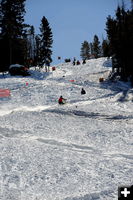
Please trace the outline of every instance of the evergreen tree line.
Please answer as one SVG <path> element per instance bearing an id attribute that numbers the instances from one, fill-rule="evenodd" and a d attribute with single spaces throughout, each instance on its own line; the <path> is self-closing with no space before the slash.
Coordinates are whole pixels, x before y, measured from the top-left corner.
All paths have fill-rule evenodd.
<path id="1" fill-rule="evenodd" d="M 9 66 L 16 63 L 22 64 L 28 67 L 33 65 L 37 65 L 44 66 L 44 65 L 49 66 L 52 61 L 52 49 L 51 51 L 53 41 L 52 37 L 53 37 L 51 28 L 50 27 L 48 20 L 43 15 L 40 25 L 40 34 L 36 35 L 33 26 L 24 23 L 25 7 L 25 1 L 27 0 L 1 0 L 0 5 L 0 50 L 1 54 L 0 71 L 4 71 L 8 70 Z"/>
<path id="2" fill-rule="evenodd" d="M 88 43 L 88 41 L 84 41 L 81 46 L 81 48 L 80 55 L 82 59 L 86 59 L 104 57 L 112 57 L 112 71 L 110 75 L 111 80 L 117 78 L 115 77 L 120 77 L 120 80 L 126 81 L 130 79 L 133 84 L 133 57 L 132 59 L 133 51 L 133 0 L 131 0 L 131 9 L 126 10 L 125 7 L 124 3 L 122 3 L 122 6 L 118 6 L 115 13 L 115 17 L 113 18 L 110 16 L 107 17 L 106 28 L 107 35 L 107 39 L 103 39 L 101 46 L 100 43 L 99 39 L 97 35 L 95 35 L 92 43 Z"/>
<path id="3" fill-rule="evenodd" d="M 84 41 L 81 45 L 81 48 L 80 55 L 83 60 L 86 60 L 92 58 L 107 57 L 111 56 L 110 55 L 109 47 L 109 43 L 107 39 L 103 39 L 102 44 L 101 44 L 97 35 L 94 35 L 94 37 L 93 42 L 89 43 L 88 41 Z"/>
<path id="4" fill-rule="evenodd" d="M 1 0 L 0 5 L 0 50 L 1 54 L 0 71 L 7 71 L 10 65 L 16 63 L 23 64 L 27 66 L 36 65 L 45 66 L 43 65 L 49 66 L 52 61 L 52 49 L 51 51 L 53 41 L 52 37 L 53 37 L 51 29 L 48 20 L 43 15 L 40 25 L 40 34 L 36 35 L 33 26 L 24 23 L 25 8 L 25 4 L 26 0 Z M 118 6 L 114 18 L 108 16 L 106 24 L 107 39 L 104 39 L 101 45 L 97 35 L 94 36 L 93 42 L 84 41 L 82 44 L 80 54 L 82 59 L 97 58 L 104 56 L 107 57 L 112 57 L 112 77 L 119 75 L 121 80 L 125 80 L 131 79 L 133 82 L 133 61 L 132 57 L 133 47 L 133 0 L 131 0 L 131 9 L 126 10 L 123 2 L 122 6 Z"/>
<path id="5" fill-rule="evenodd" d="M 126 10 L 123 2 L 122 6 L 118 6 L 115 14 L 115 18 L 111 18 L 111 16 L 108 16 L 106 25 L 106 29 L 109 42 L 109 48 L 110 54 L 112 57 L 112 78 L 114 78 L 117 76 L 119 76 L 121 80 L 125 81 L 130 80 L 133 82 L 133 35 L 133 0 L 132 1 L 132 8 L 127 10 Z"/>
<path id="6" fill-rule="evenodd" d="M 86 39 L 81 45 L 80 53 L 80 57 L 81 57 L 83 61 L 93 58 L 108 57 L 110 57 L 109 42 L 107 39 L 103 39 L 102 44 L 101 44 L 99 39 L 97 35 L 94 35 L 93 42 L 91 42 L 89 43 Z M 69 62 L 72 60 L 70 59 L 65 59 L 65 62 Z M 75 63 L 75 58 L 74 61 Z"/>

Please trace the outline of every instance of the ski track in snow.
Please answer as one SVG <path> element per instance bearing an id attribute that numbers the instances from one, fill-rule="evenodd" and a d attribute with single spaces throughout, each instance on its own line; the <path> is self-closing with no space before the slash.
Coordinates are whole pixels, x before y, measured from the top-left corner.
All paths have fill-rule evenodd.
<path id="1" fill-rule="evenodd" d="M 90 146 L 91 147 L 87 146 L 79 145 L 71 143 L 68 143 L 64 142 L 51 139 L 44 138 L 40 138 L 36 137 L 32 136 L 34 137 L 26 137 L 26 139 L 31 140 L 36 140 L 40 142 L 45 144 L 54 146 L 58 148 L 60 147 L 61 148 L 65 149 L 69 151 L 71 150 L 72 151 L 76 151 L 84 153 L 86 152 L 87 153 L 91 151 L 92 151 L 97 154 L 101 152 L 99 151 L 98 153 L 97 149 L 94 149 L 94 148 Z"/>
<path id="2" fill-rule="evenodd" d="M 103 120 L 103 119 L 110 120 L 122 120 L 120 119 L 127 120 L 131 120 L 133 119 L 133 115 L 127 115 L 129 116 L 121 115 L 112 115 L 108 114 L 108 115 L 100 113 L 88 112 L 86 112 L 78 110 L 59 110 L 60 106 L 61 105 L 55 104 L 54 105 L 38 106 L 31 107 L 23 106 L 9 110 L 1 110 L 0 116 L 8 115 L 13 113 L 16 112 L 39 112 L 43 111 L 46 112 L 50 112 L 60 114 L 69 115 L 73 115 L 81 117 L 85 117 L 98 119 Z M 105 98 L 103 97 L 100 98 L 92 100 L 81 101 L 73 102 L 69 102 L 62 106 L 69 108 L 74 106 L 78 107 L 84 105 L 92 104 L 94 102 L 101 101 L 99 102 L 105 101 Z M 107 96 L 106 99 L 109 99 Z M 58 109 L 55 109 L 56 108 Z"/>

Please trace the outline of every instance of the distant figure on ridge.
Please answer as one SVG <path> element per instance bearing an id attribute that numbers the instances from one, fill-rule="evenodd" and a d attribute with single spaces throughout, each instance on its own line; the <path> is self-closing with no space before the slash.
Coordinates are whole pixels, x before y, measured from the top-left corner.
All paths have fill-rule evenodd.
<path id="1" fill-rule="evenodd" d="M 84 88 L 82 88 L 81 93 L 81 95 L 86 94 L 86 90 L 85 92 Z"/>
<path id="2" fill-rule="evenodd" d="M 86 64 L 86 60 L 84 58 L 82 64 Z"/>
<path id="3" fill-rule="evenodd" d="M 73 65 L 77 64 L 76 63 L 76 58 L 74 57 L 73 61 Z"/>
<path id="4" fill-rule="evenodd" d="M 76 64 L 79 65 L 80 65 L 80 61 L 78 59 Z"/>
<path id="5" fill-rule="evenodd" d="M 73 61 L 73 65 L 75 65 L 75 61 Z"/>

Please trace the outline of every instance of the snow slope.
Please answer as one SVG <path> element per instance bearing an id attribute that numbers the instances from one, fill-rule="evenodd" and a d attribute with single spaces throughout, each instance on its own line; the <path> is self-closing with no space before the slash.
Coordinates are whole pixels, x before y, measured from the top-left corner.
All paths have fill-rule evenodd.
<path id="1" fill-rule="evenodd" d="M 121 82 L 113 83 L 106 81 L 99 84 L 99 77 L 107 78 L 110 71 L 110 67 L 111 63 L 104 58 L 90 60 L 84 65 L 74 66 L 70 63 L 63 63 L 56 66 L 56 70 L 48 72 L 31 70 L 32 77 L 12 77 L 7 74 L 5 79 L 0 74 L 0 88 L 7 88 L 11 90 L 11 98 L 0 99 L 0 195 L 0 199 L 5 200 L 117 200 L 118 186 L 125 185 L 133 185 L 133 89 L 127 84 Z M 58 106 L 57 99 L 62 94 L 68 101 L 66 105 Z M 86 91 L 86 95 L 81 95 L 80 93 L 82 86 Z"/>

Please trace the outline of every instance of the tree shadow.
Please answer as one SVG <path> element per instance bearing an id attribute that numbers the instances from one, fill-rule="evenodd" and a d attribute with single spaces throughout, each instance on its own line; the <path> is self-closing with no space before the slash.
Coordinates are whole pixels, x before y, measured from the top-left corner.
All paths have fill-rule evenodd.
<path id="1" fill-rule="evenodd" d="M 92 112 L 88 112 L 77 110 L 63 110 L 55 109 L 51 109 L 49 110 L 45 110 L 42 112 L 47 112 L 59 114 L 64 115 L 73 116 L 73 115 L 75 116 L 88 118 L 95 119 L 111 120 L 122 120 L 133 119 L 133 115 L 123 116 L 125 115 L 109 115 L 98 113 Z"/>
<path id="2" fill-rule="evenodd" d="M 30 74 L 31 74 L 29 78 L 31 78 L 37 80 L 41 80 L 46 79 L 50 74 L 51 76 L 52 72 L 46 72 L 39 70 L 30 70 Z"/>
<path id="3" fill-rule="evenodd" d="M 103 64 L 104 67 L 108 67 L 111 68 L 112 66 L 112 59 L 111 58 L 107 58 L 107 59 Z"/>
<path id="4" fill-rule="evenodd" d="M 104 89 L 108 89 L 114 92 L 115 93 L 111 94 L 113 96 L 118 95 L 116 94 L 121 94 L 119 98 L 118 97 L 117 101 L 122 102 L 127 101 L 131 101 L 129 100 L 133 101 L 133 89 L 130 83 L 127 83 L 119 81 L 113 82 L 109 80 L 106 81 L 101 83 L 100 82 L 100 87 Z M 129 97 L 130 94 L 130 99 Z M 110 94 L 108 95 L 110 96 Z"/>

